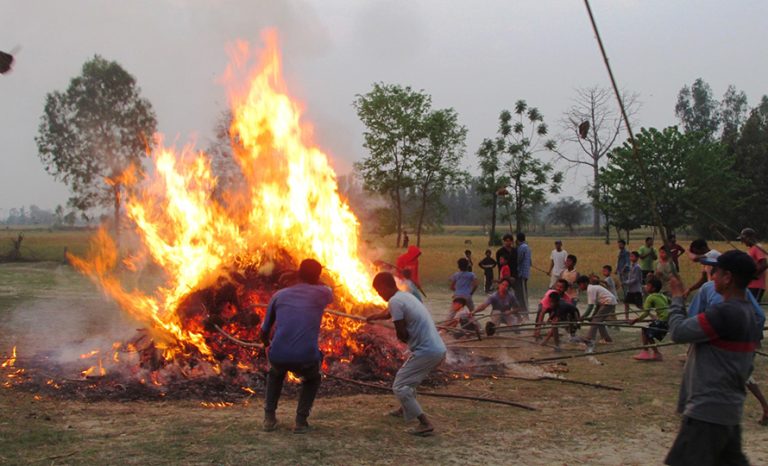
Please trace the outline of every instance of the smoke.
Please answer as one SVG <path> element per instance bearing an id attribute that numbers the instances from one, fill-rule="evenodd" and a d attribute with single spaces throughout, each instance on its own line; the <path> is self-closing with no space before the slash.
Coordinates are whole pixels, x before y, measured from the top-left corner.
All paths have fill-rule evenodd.
<path id="1" fill-rule="evenodd" d="M 12 337 L 8 338 L 9 346 L 16 346 L 19 357 L 46 357 L 58 363 L 79 361 L 81 355 L 98 349 L 101 354 L 108 354 L 115 342 L 122 342 L 133 336 L 142 325 L 129 317 L 105 297 L 94 290 L 82 287 L 71 269 L 62 265 L 54 274 L 54 285 L 46 291 L 36 292 L 34 300 L 26 301 L 10 310 L 3 330 Z"/>

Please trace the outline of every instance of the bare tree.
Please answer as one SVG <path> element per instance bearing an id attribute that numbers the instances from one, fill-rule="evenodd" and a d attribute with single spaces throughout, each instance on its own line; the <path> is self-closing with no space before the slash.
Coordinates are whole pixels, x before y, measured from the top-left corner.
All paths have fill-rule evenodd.
<path id="1" fill-rule="evenodd" d="M 564 130 L 560 137 L 561 141 L 560 147 L 576 147 L 574 155 L 567 154 L 560 150 L 555 151 L 560 158 L 573 165 L 584 165 L 592 170 L 593 180 L 590 192 L 593 214 L 593 235 L 601 235 L 601 213 L 597 205 L 595 193 L 600 191 L 599 171 L 602 161 L 624 130 L 621 114 L 612 89 L 593 86 L 593 87 L 576 89 L 576 96 L 571 107 L 566 111 L 560 121 Z M 627 114 L 631 118 L 637 112 L 639 106 L 637 93 L 625 94 L 622 97 Z"/>

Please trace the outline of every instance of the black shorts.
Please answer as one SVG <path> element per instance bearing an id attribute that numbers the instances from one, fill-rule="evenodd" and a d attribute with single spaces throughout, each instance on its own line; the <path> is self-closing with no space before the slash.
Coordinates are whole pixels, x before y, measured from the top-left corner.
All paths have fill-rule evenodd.
<path id="1" fill-rule="evenodd" d="M 668 322 L 659 320 L 655 320 L 650 323 L 648 327 L 642 330 L 646 337 L 653 341 L 661 341 L 666 335 L 668 331 Z"/>
<path id="2" fill-rule="evenodd" d="M 741 447 L 741 430 L 740 425 L 729 426 L 705 422 L 687 417 L 683 417 L 681 428 L 675 441 L 665 460 L 665 464 L 672 465 L 694 465 L 698 466 L 719 465 L 750 465 Z"/>
<path id="3" fill-rule="evenodd" d="M 643 307 L 642 298 L 642 292 L 627 292 L 624 301 L 627 304 L 634 304 L 641 308 Z"/>

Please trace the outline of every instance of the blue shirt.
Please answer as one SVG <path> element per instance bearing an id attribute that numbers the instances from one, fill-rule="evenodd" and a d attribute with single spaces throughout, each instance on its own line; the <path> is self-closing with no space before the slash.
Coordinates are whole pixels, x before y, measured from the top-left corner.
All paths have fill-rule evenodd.
<path id="1" fill-rule="evenodd" d="M 460 271 L 453 274 L 450 281 L 454 284 L 454 295 L 458 296 L 471 297 L 473 290 L 473 284 L 476 279 L 474 272 L 464 271 Z"/>
<path id="2" fill-rule="evenodd" d="M 699 291 L 693 299 L 688 309 L 688 316 L 691 317 L 704 312 L 712 306 L 719 303 L 723 302 L 723 297 L 715 290 L 714 281 L 708 281 L 700 287 Z M 757 316 L 758 323 L 761 328 L 764 326 L 766 318 L 762 308 L 752 294 L 747 290 L 746 297 L 754 309 Z"/>
<path id="3" fill-rule="evenodd" d="M 487 298 L 483 306 L 487 306 L 490 305 L 492 310 L 508 311 L 514 308 L 520 308 L 519 303 L 513 293 L 508 291 L 504 297 L 500 296 L 498 291 Z"/>
<path id="4" fill-rule="evenodd" d="M 408 334 L 408 347 L 414 356 L 443 354 L 447 351 L 445 345 L 437 331 L 434 321 L 425 306 L 410 293 L 398 291 L 388 300 L 388 308 L 393 322 L 404 320 Z"/>
<path id="5" fill-rule="evenodd" d="M 531 266 L 532 262 L 531 254 L 531 250 L 526 242 L 521 242 L 517 247 L 518 277 L 521 278 L 528 279 L 530 275 Z"/>
<path id="6" fill-rule="evenodd" d="M 619 249 L 617 264 L 616 269 L 617 274 L 622 278 L 622 281 L 625 281 L 630 271 L 630 254 L 625 247 L 625 249 Z"/>
<path id="7" fill-rule="evenodd" d="M 322 360 L 322 354 L 319 349 L 318 343 L 320 324 L 325 307 L 333 301 L 333 295 L 331 289 L 323 285 L 315 285 L 304 283 L 282 289 L 275 293 L 269 303 L 261 329 L 262 333 L 269 333 L 274 324 L 275 330 L 268 352 L 269 360 L 278 363 L 307 363 Z"/>

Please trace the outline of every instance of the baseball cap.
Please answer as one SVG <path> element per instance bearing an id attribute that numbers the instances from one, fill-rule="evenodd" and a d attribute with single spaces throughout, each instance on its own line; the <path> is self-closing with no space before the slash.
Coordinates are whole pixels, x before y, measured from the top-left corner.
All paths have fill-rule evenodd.
<path id="1" fill-rule="evenodd" d="M 741 230 L 740 235 L 736 239 L 741 240 L 745 238 L 754 238 L 756 235 L 756 231 L 753 229 L 748 227 Z"/>
<path id="2" fill-rule="evenodd" d="M 737 275 L 749 278 L 753 277 L 756 271 L 756 266 L 754 260 L 745 252 L 737 250 L 731 250 L 721 254 L 715 259 L 706 256 L 698 261 L 705 265 L 715 266 L 717 268 L 731 272 Z"/>

